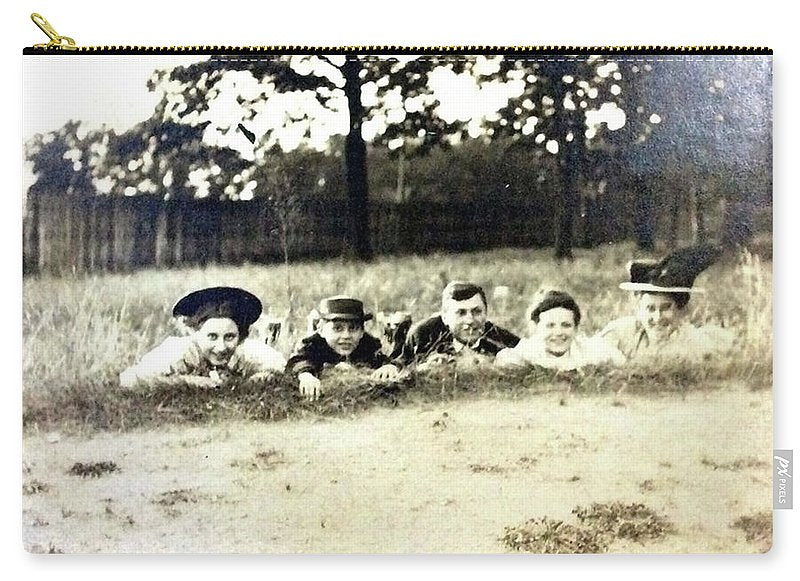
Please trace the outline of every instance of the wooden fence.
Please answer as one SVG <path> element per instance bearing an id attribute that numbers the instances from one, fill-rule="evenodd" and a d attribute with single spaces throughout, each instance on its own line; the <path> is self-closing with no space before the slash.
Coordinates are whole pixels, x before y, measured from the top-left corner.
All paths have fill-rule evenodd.
<path id="1" fill-rule="evenodd" d="M 246 201 L 194 200 L 165 200 L 156 196 L 117 197 L 68 195 L 63 193 L 40 191 L 28 197 L 23 227 L 23 266 L 25 271 L 61 274 L 72 272 L 127 271 L 145 267 L 163 267 L 217 263 L 274 262 L 283 260 L 282 223 L 268 202 L 258 199 Z M 500 202 L 487 200 L 478 203 L 456 202 L 392 203 L 375 201 L 370 208 L 371 236 L 377 254 L 425 253 L 438 250 L 457 251 L 505 246 L 539 246 L 553 244 L 554 210 L 548 202 L 536 200 Z M 290 260 L 340 256 L 346 252 L 347 213 L 345 200 L 303 200 L 301 208 L 295 208 L 296 218 L 289 220 L 286 239 Z M 594 235 L 600 242 L 629 235 L 628 220 L 618 201 L 614 206 L 595 210 L 604 231 Z"/>

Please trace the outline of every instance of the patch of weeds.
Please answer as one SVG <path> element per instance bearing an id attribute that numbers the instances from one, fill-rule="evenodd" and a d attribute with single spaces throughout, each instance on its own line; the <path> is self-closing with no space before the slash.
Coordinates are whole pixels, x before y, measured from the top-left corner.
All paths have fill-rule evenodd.
<path id="1" fill-rule="evenodd" d="M 50 486 L 47 484 L 34 479 L 23 483 L 22 489 L 23 495 L 30 495 L 42 493 L 46 493 L 50 490 Z"/>
<path id="2" fill-rule="evenodd" d="M 30 522 L 31 526 L 36 527 L 44 527 L 49 526 L 49 522 L 39 517 L 37 517 Z"/>
<path id="3" fill-rule="evenodd" d="M 608 540 L 596 532 L 583 527 L 578 527 L 561 521 L 544 517 L 531 519 L 519 526 L 506 527 L 504 534 L 500 539 L 503 544 L 514 551 L 537 553 L 566 553 L 571 554 L 582 553 L 599 553 L 606 552 L 608 547 Z"/>
<path id="4" fill-rule="evenodd" d="M 47 547 L 39 544 L 35 544 L 28 547 L 28 552 L 36 554 L 64 554 L 64 551 L 50 542 Z"/>
<path id="5" fill-rule="evenodd" d="M 591 528 L 599 533 L 608 535 L 612 538 L 626 538 L 640 543 L 646 540 L 654 540 L 662 537 L 673 530 L 673 525 L 664 517 L 657 514 L 651 509 L 640 503 L 625 504 L 621 502 L 611 503 L 594 503 L 589 507 L 577 507 L 572 511 L 582 524 Z"/>
<path id="6" fill-rule="evenodd" d="M 161 493 L 159 496 L 153 503 L 166 507 L 170 507 L 179 504 L 198 503 L 199 497 L 191 489 L 177 489 Z"/>
<path id="7" fill-rule="evenodd" d="M 640 542 L 659 538 L 672 530 L 672 524 L 664 518 L 642 504 L 625 504 L 619 502 L 604 504 L 595 503 L 587 508 L 578 506 L 572 511 L 580 522 L 579 526 L 544 517 L 531 519 L 519 526 L 505 528 L 505 533 L 499 540 L 512 550 L 539 553 L 593 553 L 606 552 L 611 544 L 620 537 Z"/>
<path id="8" fill-rule="evenodd" d="M 160 505 L 167 515 L 174 518 L 178 516 L 182 513 L 175 505 L 182 504 L 198 503 L 199 496 L 189 489 L 175 489 L 177 490 L 168 491 L 160 494 L 157 499 L 151 501 L 155 504 Z"/>
<path id="9" fill-rule="evenodd" d="M 78 462 L 76 463 L 69 469 L 68 474 L 85 478 L 89 477 L 98 478 L 105 474 L 120 470 L 114 462 L 106 461 L 101 462 L 84 463 Z"/>
<path id="10" fill-rule="evenodd" d="M 503 473 L 507 471 L 507 469 L 501 466 L 497 465 L 473 464 L 469 465 L 470 470 L 474 473 Z"/>
<path id="11" fill-rule="evenodd" d="M 231 467 L 242 468 L 253 470 L 268 471 L 275 470 L 279 465 L 287 463 L 282 452 L 273 448 L 265 451 L 257 452 L 252 459 L 244 460 L 233 460 L 230 465 Z"/>
<path id="12" fill-rule="evenodd" d="M 656 488 L 655 482 L 651 479 L 647 479 L 639 483 L 639 488 L 640 492 L 653 492 Z"/>
<path id="13" fill-rule="evenodd" d="M 750 468 L 766 468 L 770 467 L 770 464 L 762 460 L 756 458 L 750 457 L 738 459 L 732 462 L 722 463 L 718 463 L 704 456 L 701 460 L 701 464 L 714 470 L 737 471 Z"/>
<path id="14" fill-rule="evenodd" d="M 767 512 L 759 512 L 751 515 L 740 516 L 730 527 L 744 531 L 746 540 L 756 544 L 761 548 L 762 552 L 766 552 L 772 546 L 773 526 L 773 518 L 771 513 Z"/>
<path id="15" fill-rule="evenodd" d="M 531 468 L 538 463 L 538 459 L 526 456 L 522 456 L 517 460 L 517 464 L 524 469 Z"/>

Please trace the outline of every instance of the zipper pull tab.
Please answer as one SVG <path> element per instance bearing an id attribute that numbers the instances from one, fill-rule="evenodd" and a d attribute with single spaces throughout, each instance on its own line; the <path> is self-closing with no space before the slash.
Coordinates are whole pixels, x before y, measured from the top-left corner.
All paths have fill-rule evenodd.
<path id="1" fill-rule="evenodd" d="M 62 36 L 57 33 L 49 22 L 44 17 L 37 13 L 31 13 L 31 19 L 51 40 L 46 44 L 37 44 L 33 46 L 36 48 L 53 48 L 65 50 L 78 50 L 75 41 L 70 37 Z"/>

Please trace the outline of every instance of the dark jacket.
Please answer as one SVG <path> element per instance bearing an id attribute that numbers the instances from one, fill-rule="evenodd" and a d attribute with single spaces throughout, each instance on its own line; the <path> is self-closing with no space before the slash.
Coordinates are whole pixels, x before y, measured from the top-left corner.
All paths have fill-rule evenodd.
<path id="1" fill-rule="evenodd" d="M 337 354 L 317 332 L 301 340 L 290 357 L 287 364 L 287 372 L 296 375 L 304 372 L 308 372 L 318 377 L 326 364 L 335 365 L 342 362 L 346 362 L 355 366 L 376 369 L 391 362 L 387 356 L 381 351 L 382 346 L 380 340 L 370 335 L 365 333 L 354 351 L 347 357 Z"/>
<path id="2" fill-rule="evenodd" d="M 454 337 L 449 328 L 445 325 L 440 316 L 436 315 L 422 322 L 410 331 L 399 354 L 394 359 L 394 363 L 402 366 L 423 361 L 432 354 L 443 354 L 452 355 L 456 353 L 454 345 Z M 521 339 L 509 331 L 487 321 L 484 333 L 474 345 L 470 346 L 473 350 L 486 355 L 494 356 L 502 349 L 516 346 Z"/>

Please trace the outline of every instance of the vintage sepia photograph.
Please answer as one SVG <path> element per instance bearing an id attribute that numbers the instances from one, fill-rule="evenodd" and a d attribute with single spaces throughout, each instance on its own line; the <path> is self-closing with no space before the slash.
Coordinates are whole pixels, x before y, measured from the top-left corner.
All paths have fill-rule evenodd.
<path id="1" fill-rule="evenodd" d="M 546 53 L 513 49 L 482 54 L 449 51 L 324 53 L 91 51 L 54 55 L 27 51 L 23 59 L 23 167 L 22 540 L 30 553 L 568 553 L 764 553 L 772 547 L 773 353 L 772 302 L 772 57 L 770 51 Z"/>

